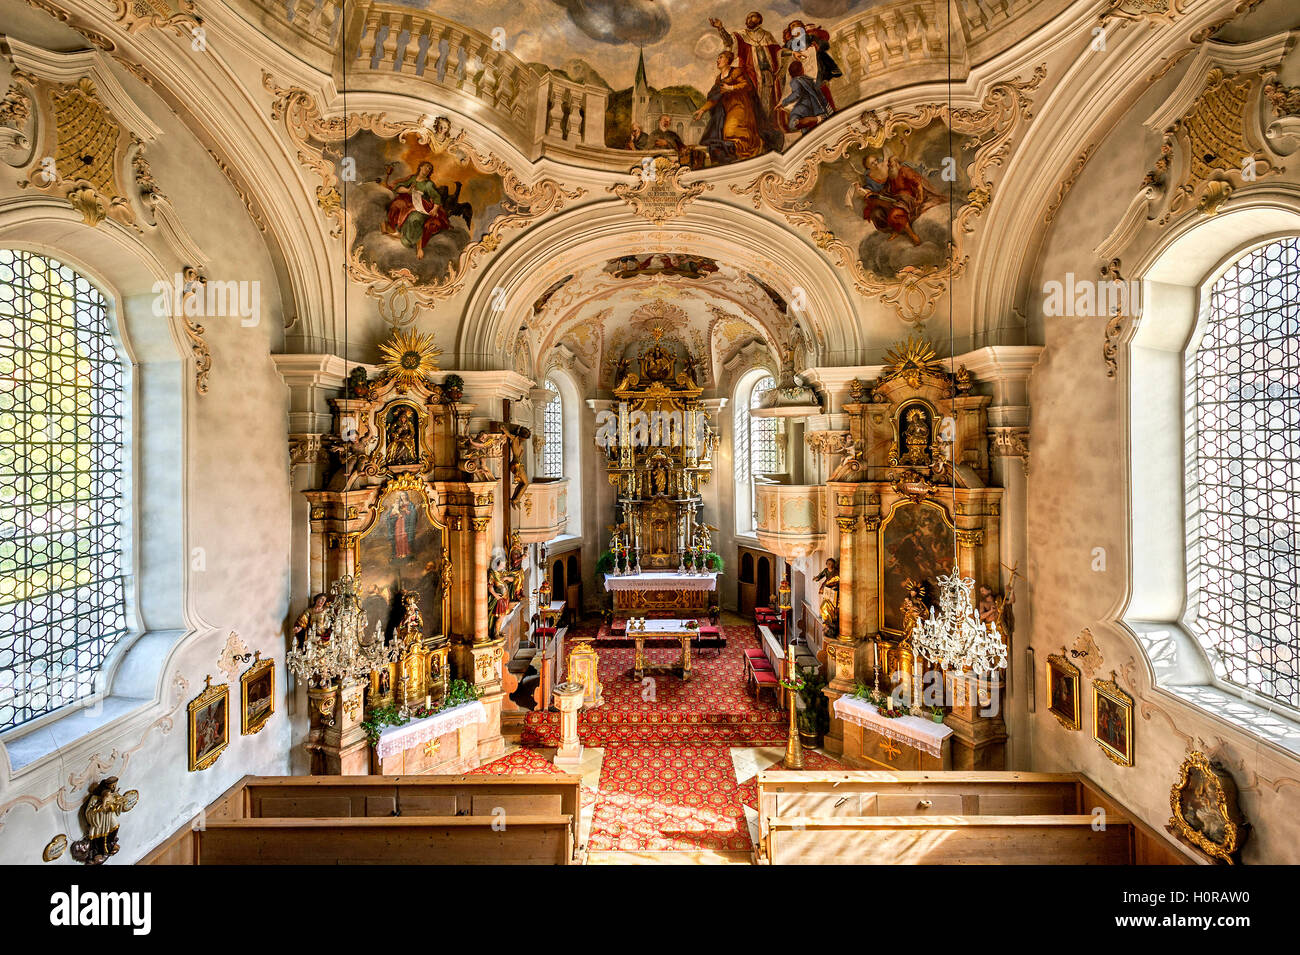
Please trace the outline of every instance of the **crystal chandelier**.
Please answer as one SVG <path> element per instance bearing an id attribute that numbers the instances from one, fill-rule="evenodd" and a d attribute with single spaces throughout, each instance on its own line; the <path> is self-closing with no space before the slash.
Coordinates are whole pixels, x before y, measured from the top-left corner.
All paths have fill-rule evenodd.
<path id="1" fill-rule="evenodd" d="M 368 620 L 357 596 L 355 579 L 350 575 L 340 578 L 331 585 L 329 602 L 323 610 L 313 615 L 301 646 L 292 648 L 286 656 L 286 666 L 294 676 L 319 687 L 330 685 L 336 680 L 365 679 L 371 672 L 397 659 L 403 649 L 399 644 L 386 647 L 380 623 L 367 641 Z"/>
<path id="2" fill-rule="evenodd" d="M 937 577 L 940 590 L 938 611 L 931 605 L 928 618 L 918 619 L 911 635 L 914 651 L 946 671 L 968 671 L 984 673 L 1005 667 L 1007 662 L 1006 647 L 995 623 L 984 624 L 972 604 L 973 579 L 961 577 L 958 567 L 954 567 L 952 575 Z"/>

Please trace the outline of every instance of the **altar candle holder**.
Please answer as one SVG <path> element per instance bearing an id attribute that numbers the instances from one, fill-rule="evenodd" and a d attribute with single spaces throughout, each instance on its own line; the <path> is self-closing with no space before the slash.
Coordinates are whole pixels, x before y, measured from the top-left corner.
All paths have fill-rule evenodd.
<path id="1" fill-rule="evenodd" d="M 639 542 L 635 545 L 635 558 L 636 556 L 635 566 L 633 570 L 633 575 L 640 575 L 642 571 L 640 560 L 641 552 L 641 548 Z"/>

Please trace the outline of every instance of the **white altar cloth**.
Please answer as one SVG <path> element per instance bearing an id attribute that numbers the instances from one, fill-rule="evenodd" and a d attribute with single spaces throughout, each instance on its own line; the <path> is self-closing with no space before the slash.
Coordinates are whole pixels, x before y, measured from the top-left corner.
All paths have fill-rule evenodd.
<path id="1" fill-rule="evenodd" d="M 942 756 L 942 743 L 954 732 L 950 727 L 916 716 L 889 718 L 880 715 L 876 706 L 856 697 L 842 696 L 835 701 L 833 708 L 836 716 L 843 720 L 868 728 L 886 738 L 903 743 L 937 758 Z"/>
<path id="2" fill-rule="evenodd" d="M 712 572 L 692 575 L 673 572 L 661 572 L 655 571 L 632 575 L 604 575 L 604 586 L 607 591 L 667 590 L 684 591 L 716 591 L 718 573 Z"/>
<path id="3" fill-rule="evenodd" d="M 383 730 L 376 745 L 377 757 L 381 760 L 471 724 L 487 722 L 487 712 L 482 703 L 477 700 L 461 704 L 428 717 Z"/>
<path id="4" fill-rule="evenodd" d="M 628 628 L 626 632 L 629 637 L 634 637 L 639 633 L 643 633 L 648 636 L 689 634 L 699 636 L 699 626 L 687 627 L 688 619 L 645 619 L 643 630 L 639 626 L 642 621 L 638 618 L 632 618 L 637 620 L 639 629 L 632 629 L 630 618 Z M 692 619 L 690 622 L 699 622 Z"/>

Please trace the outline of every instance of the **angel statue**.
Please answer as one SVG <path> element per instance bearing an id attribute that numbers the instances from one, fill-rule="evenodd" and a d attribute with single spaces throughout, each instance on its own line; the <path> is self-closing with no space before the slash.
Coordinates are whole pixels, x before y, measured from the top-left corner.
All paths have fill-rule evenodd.
<path id="1" fill-rule="evenodd" d="M 118 852 L 118 829 L 121 815 L 134 808 L 139 798 L 138 791 L 132 790 L 120 794 L 117 789 L 118 777 L 107 777 L 91 788 L 84 804 L 82 814 L 85 820 L 86 837 L 73 843 L 70 850 L 73 857 L 79 861 L 89 865 L 99 865 Z"/>

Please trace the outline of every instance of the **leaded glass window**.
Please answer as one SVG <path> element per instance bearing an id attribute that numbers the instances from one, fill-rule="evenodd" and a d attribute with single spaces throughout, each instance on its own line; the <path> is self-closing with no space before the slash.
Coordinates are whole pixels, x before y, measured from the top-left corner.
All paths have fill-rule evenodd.
<path id="1" fill-rule="evenodd" d="M 0 730 L 14 727 L 93 694 L 100 669 L 114 644 L 126 633 L 124 537 L 125 377 L 106 298 L 84 277 L 58 261 L 22 250 L 0 250 Z"/>
<path id="2" fill-rule="evenodd" d="M 558 389 L 553 380 L 547 378 L 544 384 L 551 397 L 544 409 L 543 426 L 544 439 L 542 459 L 543 476 L 553 478 L 563 477 L 563 402 Z"/>
<path id="3" fill-rule="evenodd" d="M 750 415 L 751 434 L 750 443 L 753 474 L 765 474 L 780 471 L 780 457 L 777 444 L 778 422 L 774 417 L 754 417 Z M 766 376 L 756 383 L 751 393 L 750 408 L 757 408 L 763 396 L 775 386 L 774 377 Z"/>
<path id="4" fill-rule="evenodd" d="M 1300 240 L 1288 239 L 1259 248 L 1236 261 L 1211 289 L 1200 338 L 1187 360 L 1188 408 L 1187 496 L 1189 599 L 1197 632 L 1219 679 L 1300 709 L 1300 589 L 1297 585 L 1297 490 L 1300 480 Z"/>

